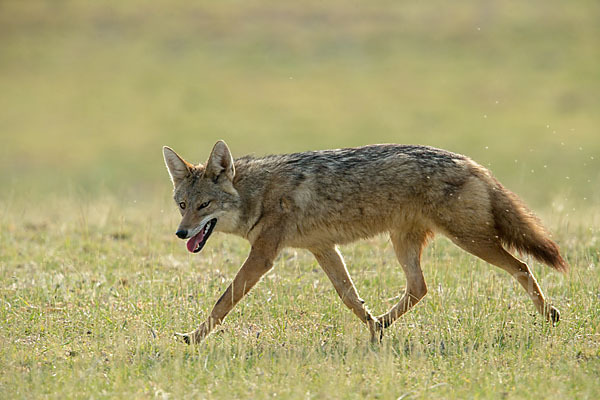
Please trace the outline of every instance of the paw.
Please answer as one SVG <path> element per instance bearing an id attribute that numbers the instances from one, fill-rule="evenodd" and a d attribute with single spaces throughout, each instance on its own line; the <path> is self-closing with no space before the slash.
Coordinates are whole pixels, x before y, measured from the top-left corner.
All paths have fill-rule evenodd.
<path id="1" fill-rule="evenodd" d="M 198 329 L 191 332 L 185 333 L 175 333 L 175 336 L 186 343 L 191 345 L 200 343 L 208 336 L 212 329 L 213 324 L 211 324 L 211 319 L 201 324 Z"/>
<path id="2" fill-rule="evenodd" d="M 560 313 L 558 309 L 553 306 L 550 306 L 547 314 L 547 318 L 550 323 L 551 321 L 553 325 L 555 325 L 559 322 L 560 318 Z"/>
<path id="3" fill-rule="evenodd" d="M 175 332 L 174 336 L 179 340 L 183 341 L 184 342 L 189 345 L 190 344 L 194 343 L 193 340 L 193 335 L 190 333 L 183 333 Z"/>
<path id="4" fill-rule="evenodd" d="M 200 328 L 191 332 L 185 333 L 175 333 L 175 337 L 189 345 L 193 345 L 201 343 L 208 333 L 204 329 Z"/>
<path id="5" fill-rule="evenodd" d="M 374 343 L 381 343 L 383 339 L 383 333 L 384 327 L 382 323 L 378 320 L 374 318 L 367 322 L 371 335 L 371 342 Z"/>

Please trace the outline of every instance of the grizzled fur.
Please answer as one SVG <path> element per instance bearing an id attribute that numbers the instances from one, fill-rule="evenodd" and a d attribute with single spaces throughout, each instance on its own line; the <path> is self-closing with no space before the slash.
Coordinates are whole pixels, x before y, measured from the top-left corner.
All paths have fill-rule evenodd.
<path id="1" fill-rule="evenodd" d="M 179 237 L 202 242 L 196 252 L 202 248 L 212 230 L 235 234 L 249 240 L 252 246 L 250 255 L 201 328 L 182 336 L 187 342 L 199 342 L 223 319 L 231 309 L 271 267 L 274 259 L 283 247 L 305 248 L 313 253 L 344 302 L 369 327 L 373 341 L 381 338 L 383 330 L 420 300 L 428 292 L 420 266 L 420 254 L 428 239 L 440 232 L 465 250 L 511 273 L 527 291 L 539 312 L 551 321 L 558 322 L 558 310 L 548 304 L 528 266 L 508 253 L 505 248 L 527 253 L 554 268 L 564 271 L 567 265 L 539 221 L 517 196 L 503 187 L 486 169 L 465 156 L 430 147 L 386 144 L 335 150 L 316 151 L 256 158 L 245 156 L 234 161 L 226 144 L 220 140 L 215 146 L 206 164 L 191 165 L 166 146 L 164 149 L 165 160 L 175 188 L 174 197 L 183 216 L 177 233 Z M 336 245 L 370 237 L 380 233 L 389 233 L 395 252 L 407 278 L 407 288 L 399 303 L 380 317 L 374 317 L 358 295 Z"/>

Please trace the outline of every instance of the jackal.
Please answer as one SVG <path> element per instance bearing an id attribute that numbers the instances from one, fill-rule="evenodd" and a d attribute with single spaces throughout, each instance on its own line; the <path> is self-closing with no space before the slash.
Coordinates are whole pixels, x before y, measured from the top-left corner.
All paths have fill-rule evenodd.
<path id="1" fill-rule="evenodd" d="M 272 266 L 274 260 L 283 247 L 307 248 L 315 257 L 344 303 L 369 328 L 372 341 L 381 340 L 384 330 L 425 296 L 427 288 L 420 265 L 421 251 L 435 233 L 443 234 L 464 250 L 511 273 L 528 293 L 539 313 L 555 324 L 559 319 L 559 311 L 548 303 L 529 267 L 508 252 L 512 250 L 526 253 L 557 270 L 566 271 L 568 266 L 540 222 L 518 197 L 495 179 L 489 171 L 466 156 L 426 146 L 385 144 L 360 147 L 269 156 L 257 158 L 246 156 L 234 160 L 228 147 L 223 141 L 218 141 L 205 164 L 192 165 L 168 147 L 163 148 L 164 159 L 174 187 L 174 199 L 183 218 L 175 234 L 182 239 L 188 239 L 187 248 L 190 252 L 199 253 L 214 230 L 234 234 L 249 240 L 251 251 L 232 282 L 215 304 L 208 318 L 194 331 L 179 335 L 188 343 L 200 343 Z M 396 255 L 406 275 L 406 289 L 399 302 L 383 315 L 374 316 L 359 295 L 336 246 L 376 235 L 388 232 Z"/>

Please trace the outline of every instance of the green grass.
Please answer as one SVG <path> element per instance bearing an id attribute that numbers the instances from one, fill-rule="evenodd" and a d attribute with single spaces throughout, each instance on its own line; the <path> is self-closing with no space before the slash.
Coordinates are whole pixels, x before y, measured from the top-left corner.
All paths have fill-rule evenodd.
<path id="1" fill-rule="evenodd" d="M 445 398 L 598 398 L 600 373 L 600 142 L 599 9 L 596 2 L 402 2 L 235 2 L 90 2 L 10 1 L 0 4 L 0 328 L 0 398 Z M 225 139 L 236 156 L 388 142 L 428 144 L 464 153 L 492 169 L 496 176 L 535 209 L 551 231 L 573 269 L 565 276 L 530 261 L 546 294 L 563 313 L 558 327 L 545 325 L 520 287 L 506 274 L 461 251 L 440 237 L 424 253 L 424 271 L 430 291 L 422 303 L 387 330 L 382 346 L 368 344 L 368 331 L 343 305 L 322 271 L 306 251 L 284 250 L 274 268 L 203 345 L 193 348 L 174 341 L 172 333 L 196 327 L 204 318 L 249 252 L 246 241 L 216 234 L 200 255 L 190 255 L 173 234 L 178 221 L 159 147 L 167 143 L 192 161 L 203 161 L 217 139 Z M 360 294 L 377 314 L 391 307 L 406 283 L 386 237 L 341 248 Z"/>
<path id="2" fill-rule="evenodd" d="M 0 356 L 3 366 L 0 382 L 1 397 L 150 397 L 168 393 L 174 397 L 241 398 L 268 398 L 277 395 L 286 398 L 378 398 L 481 397 L 551 398 L 597 397 L 600 368 L 600 318 L 597 234 L 569 232 L 564 224 L 553 227 L 574 270 L 564 276 L 535 264 L 535 271 L 546 293 L 562 311 L 563 319 L 556 328 L 543 323 L 522 289 L 507 275 L 457 249 L 446 240 L 438 238 L 424 255 L 424 270 L 431 291 L 423 302 L 387 331 L 382 346 L 370 346 L 368 330 L 342 305 L 325 275 L 306 251 L 286 250 L 277 261 L 275 267 L 203 345 L 192 348 L 173 340 L 172 332 L 191 329 L 201 322 L 248 252 L 247 242 L 218 234 L 200 255 L 189 255 L 171 233 L 178 220 L 170 211 L 160 212 L 170 201 L 125 205 L 107 197 L 94 203 L 57 202 L 40 211 L 46 218 L 25 214 L 22 206 L 13 204 L 1 220 L 2 270 Z M 383 312 L 395 302 L 405 282 L 387 239 L 378 238 L 342 248 L 361 294 L 376 312 Z"/>

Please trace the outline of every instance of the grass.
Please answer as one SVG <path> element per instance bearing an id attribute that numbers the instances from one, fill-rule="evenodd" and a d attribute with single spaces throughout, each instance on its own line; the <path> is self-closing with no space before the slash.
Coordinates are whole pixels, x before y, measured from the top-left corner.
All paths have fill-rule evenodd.
<path id="1" fill-rule="evenodd" d="M 431 290 L 423 303 L 388 330 L 382 347 L 368 343 L 368 330 L 344 307 L 315 261 L 304 251 L 286 250 L 277 261 L 274 269 L 202 346 L 192 348 L 174 341 L 173 331 L 187 330 L 200 323 L 247 254 L 249 245 L 241 240 L 217 234 L 200 256 L 191 256 L 171 236 L 177 218 L 170 212 L 160 212 L 168 201 L 124 206 L 109 197 L 97 203 L 50 204 L 43 212 L 48 218 L 27 217 L 15 220 L 17 205 L 2 220 L 2 271 L 1 340 L 0 355 L 3 365 L 0 388 L 5 397 L 143 397 L 269 398 L 277 395 L 286 398 L 361 398 L 498 397 L 523 398 L 556 397 L 597 397 L 597 379 L 600 372 L 600 349 L 597 235 L 571 232 L 567 240 L 564 226 L 553 227 L 573 268 L 566 277 L 535 264 L 535 272 L 546 292 L 563 313 L 563 320 L 556 328 L 543 323 L 524 293 L 509 276 L 460 251 L 444 239 L 437 239 L 424 255 L 424 271 Z M 386 239 L 377 238 L 342 249 L 360 292 L 375 311 L 382 312 L 393 304 L 405 282 Z M 78 211 L 63 214 L 65 208 Z"/>
<path id="2" fill-rule="evenodd" d="M 0 7 L 0 186 L 0 398 L 460 398 L 600 398 L 600 295 L 599 288 L 600 174 L 598 43 L 598 5 L 590 1 L 509 3 L 386 2 L 382 4 L 234 2 L 84 2 L 69 0 L 61 2 L 4 2 Z M 388 330 L 382 346 L 369 345 L 367 329 L 342 305 L 323 272 L 305 251 L 288 249 L 279 257 L 274 268 L 203 345 L 193 348 L 176 342 L 171 333 L 191 329 L 202 321 L 249 252 L 246 241 L 216 234 L 200 255 L 189 255 L 172 234 L 178 222 L 159 148 L 168 143 L 190 160 L 202 161 L 215 141 L 224 138 L 236 155 L 294 151 L 380 142 L 423 143 L 464 153 L 491 168 L 501 181 L 524 198 L 544 220 L 573 269 L 565 276 L 531 262 L 542 287 L 563 314 L 558 327 L 545 325 L 522 290 L 508 275 L 462 252 L 441 237 L 424 254 L 424 270 L 430 291 L 425 300 Z M 394 304 L 406 283 L 386 238 L 380 237 L 341 248 L 361 295 L 377 314 Z"/>

